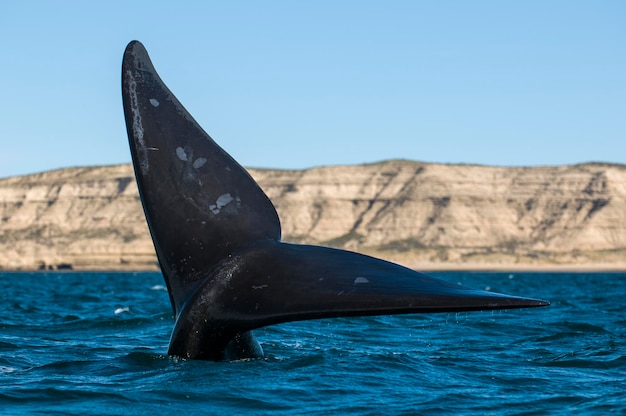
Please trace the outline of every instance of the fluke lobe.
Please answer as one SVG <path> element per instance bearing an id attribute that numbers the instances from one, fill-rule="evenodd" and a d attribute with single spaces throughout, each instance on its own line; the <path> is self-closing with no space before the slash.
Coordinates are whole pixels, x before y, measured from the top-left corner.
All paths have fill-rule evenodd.
<path id="1" fill-rule="evenodd" d="M 334 317 L 484 310 L 546 306 L 548 302 L 476 290 L 443 281 L 386 261 L 352 252 L 317 246 L 282 243 L 280 223 L 274 206 L 250 175 L 203 130 L 161 80 L 141 42 L 133 41 L 126 47 L 122 67 L 122 89 L 124 112 L 136 178 L 144 210 L 176 319 L 167 354 L 193 359 L 226 360 L 259 357 L 264 353 L 250 331 L 257 328 L 289 321 Z"/>

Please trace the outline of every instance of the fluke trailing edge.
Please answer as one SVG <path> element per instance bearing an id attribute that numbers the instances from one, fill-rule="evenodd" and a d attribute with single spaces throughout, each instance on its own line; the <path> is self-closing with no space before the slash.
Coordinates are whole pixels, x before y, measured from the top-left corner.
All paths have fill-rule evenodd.
<path id="1" fill-rule="evenodd" d="M 548 302 L 475 290 L 427 276 L 396 264 L 352 252 L 316 246 L 282 243 L 279 218 L 272 203 L 248 173 L 209 137 L 159 78 L 142 43 L 133 40 L 126 48 L 122 66 L 122 90 L 125 118 L 139 192 L 151 234 L 176 318 L 168 353 L 192 359 L 225 360 L 258 357 L 264 354 L 250 331 L 264 326 L 291 321 L 329 317 L 483 310 L 545 306 Z"/>

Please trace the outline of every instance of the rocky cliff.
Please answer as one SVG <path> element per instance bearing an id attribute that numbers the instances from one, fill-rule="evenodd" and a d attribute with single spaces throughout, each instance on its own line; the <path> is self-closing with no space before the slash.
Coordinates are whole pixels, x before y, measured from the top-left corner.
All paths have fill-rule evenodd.
<path id="1" fill-rule="evenodd" d="M 294 171 L 255 169 L 249 171 L 273 201 L 281 219 L 284 240 L 340 247 L 382 257 L 416 268 L 518 268 L 559 265 L 624 269 L 626 265 L 626 165 L 586 164 L 571 166 L 520 168 L 430 164 L 405 161 L 388 161 L 369 165 L 325 167 Z M 158 267 L 138 196 L 131 165 L 65 169 L 0 180 L 0 267 L 6 269 L 60 268 L 125 270 L 154 269 Z"/>

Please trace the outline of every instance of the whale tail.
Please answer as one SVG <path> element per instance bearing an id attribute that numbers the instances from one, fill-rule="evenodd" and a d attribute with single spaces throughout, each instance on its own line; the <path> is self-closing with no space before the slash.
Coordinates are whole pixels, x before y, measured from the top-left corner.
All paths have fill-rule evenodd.
<path id="1" fill-rule="evenodd" d="M 136 178 L 142 203 L 159 262 L 167 284 L 173 308 L 177 315 L 188 294 L 189 290 L 215 265 L 252 241 L 267 239 L 279 240 L 281 234 L 278 216 L 272 203 L 243 167 L 242 167 L 210 138 L 169 90 L 157 74 L 143 45 L 135 40 L 126 47 L 122 67 L 122 84 L 124 112 Z"/>
<path id="2" fill-rule="evenodd" d="M 252 177 L 203 130 L 161 80 L 141 42 L 133 41 L 126 47 L 122 67 L 122 87 L 124 111 L 136 178 L 143 207 L 176 318 L 168 353 L 186 357 L 218 360 L 231 357 L 229 350 L 233 345 L 247 355 L 260 355 L 250 331 L 263 326 L 289 321 L 330 317 L 429 312 L 482 310 L 547 306 L 548 302 L 475 290 L 430 277 L 393 263 L 352 252 L 322 247 L 281 243 L 280 222 L 274 206 Z"/>

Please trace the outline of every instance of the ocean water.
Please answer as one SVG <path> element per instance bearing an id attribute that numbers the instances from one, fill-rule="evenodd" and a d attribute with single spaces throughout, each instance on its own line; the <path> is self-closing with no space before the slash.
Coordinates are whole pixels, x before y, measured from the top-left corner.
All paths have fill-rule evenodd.
<path id="1" fill-rule="evenodd" d="M 626 273 L 430 273 L 444 279 L 478 288 L 551 300 L 552 306 L 538 309 L 315 320 L 280 325 L 254 331 L 266 352 L 265 359 L 221 363 L 185 360 L 165 355 L 174 317 L 159 273 L 0 273 L 2 312 L 0 316 L 0 414 L 90 415 L 183 414 L 338 415 L 466 415 L 626 414 Z"/>

